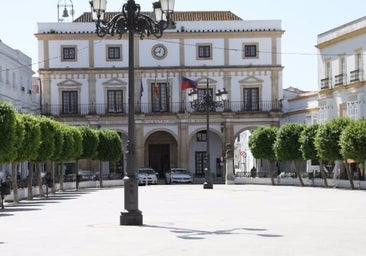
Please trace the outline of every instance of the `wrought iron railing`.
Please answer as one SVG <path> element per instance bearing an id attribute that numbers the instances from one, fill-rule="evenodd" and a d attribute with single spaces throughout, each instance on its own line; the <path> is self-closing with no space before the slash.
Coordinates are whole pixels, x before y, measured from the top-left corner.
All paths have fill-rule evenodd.
<path id="1" fill-rule="evenodd" d="M 355 71 L 351 71 L 350 74 L 350 82 L 355 82 L 360 81 L 360 74 L 361 74 L 360 70 L 353 70 Z"/>
<path id="2" fill-rule="evenodd" d="M 42 115 L 51 116 L 78 116 L 97 115 L 102 116 L 106 115 L 115 116 L 128 116 L 128 105 L 126 102 L 125 104 L 121 104 L 117 107 L 106 104 L 79 104 L 65 107 L 61 104 L 43 104 L 42 109 Z M 282 101 L 254 101 L 248 102 L 232 101 L 230 102 L 225 102 L 224 108 L 210 109 L 210 112 L 236 112 L 240 113 L 255 112 L 261 112 L 282 111 Z M 171 102 L 166 104 L 162 104 L 159 108 L 150 103 L 146 103 L 136 104 L 135 109 L 135 114 L 165 114 L 188 113 L 198 113 L 201 111 L 197 111 L 192 108 L 189 102 Z"/>
<path id="3" fill-rule="evenodd" d="M 331 84 L 331 79 L 329 78 L 323 78 L 325 79 L 321 79 L 321 89 L 329 89 Z"/>
<path id="4" fill-rule="evenodd" d="M 336 86 L 340 86 L 346 84 L 346 75 L 344 74 L 340 74 L 338 75 L 337 75 L 333 78 L 335 78 L 335 82 L 334 85 Z"/>

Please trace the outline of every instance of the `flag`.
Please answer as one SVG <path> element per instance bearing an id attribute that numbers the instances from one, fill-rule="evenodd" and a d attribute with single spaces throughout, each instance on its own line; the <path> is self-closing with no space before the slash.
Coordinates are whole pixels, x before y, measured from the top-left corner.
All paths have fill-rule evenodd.
<path id="1" fill-rule="evenodd" d="M 155 80 L 155 84 L 153 86 L 153 95 L 154 99 L 158 99 L 159 97 L 159 87 L 156 81 Z"/>
<path id="2" fill-rule="evenodd" d="M 195 89 L 197 88 L 197 84 L 196 82 L 192 80 L 182 76 L 181 89 L 182 90 L 191 89 Z"/>

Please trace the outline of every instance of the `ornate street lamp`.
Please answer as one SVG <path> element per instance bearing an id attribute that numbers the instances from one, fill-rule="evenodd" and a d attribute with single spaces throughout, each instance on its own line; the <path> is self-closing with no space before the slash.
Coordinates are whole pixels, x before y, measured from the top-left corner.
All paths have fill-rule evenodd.
<path id="1" fill-rule="evenodd" d="M 134 75 L 134 33 L 139 34 L 141 40 L 146 36 L 154 35 L 157 39 L 163 35 L 163 31 L 173 24 L 171 17 L 174 7 L 175 0 L 163 0 L 153 3 L 154 13 L 150 16 L 140 12 L 140 5 L 136 4 L 134 0 L 129 0 L 123 5 L 122 12 L 112 17 L 109 21 L 105 20 L 106 0 L 91 0 L 90 3 L 92 10 L 93 19 L 96 24 L 96 33 L 99 37 L 103 37 L 108 34 L 112 36 L 116 34 L 121 38 L 123 34 L 128 33 L 129 49 L 129 62 L 128 85 L 128 130 L 127 155 L 127 171 L 124 180 L 124 202 L 125 210 L 121 212 L 120 221 L 120 225 L 143 225 L 142 213 L 138 208 L 138 181 L 136 176 L 135 163 L 135 124 Z"/>
<path id="2" fill-rule="evenodd" d="M 223 108 L 226 100 L 228 99 L 228 92 L 224 89 L 217 91 L 216 96 L 216 101 L 214 101 L 212 96 L 209 91 L 209 80 L 207 79 L 206 89 L 205 93 L 201 99 L 198 98 L 198 93 L 196 89 L 192 90 L 189 94 L 189 100 L 193 109 L 198 110 L 206 110 L 206 166 L 204 170 L 205 177 L 205 181 L 203 185 L 203 189 L 213 189 L 213 185 L 211 172 L 210 167 L 210 156 L 209 149 L 210 151 L 209 122 L 209 112 L 214 111 L 218 108 Z"/>

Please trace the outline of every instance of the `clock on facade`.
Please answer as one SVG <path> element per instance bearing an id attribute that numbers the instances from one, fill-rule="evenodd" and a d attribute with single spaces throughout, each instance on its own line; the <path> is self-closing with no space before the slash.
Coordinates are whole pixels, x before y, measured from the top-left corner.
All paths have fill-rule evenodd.
<path id="1" fill-rule="evenodd" d="M 155 58 L 160 59 L 162 59 L 166 57 L 167 55 L 167 49 L 164 45 L 160 44 L 153 46 L 152 50 L 152 54 Z"/>

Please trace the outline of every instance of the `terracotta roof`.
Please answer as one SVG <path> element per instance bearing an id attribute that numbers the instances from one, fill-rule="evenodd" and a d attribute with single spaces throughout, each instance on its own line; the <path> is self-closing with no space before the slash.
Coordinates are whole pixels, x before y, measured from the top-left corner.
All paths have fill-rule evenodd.
<path id="1" fill-rule="evenodd" d="M 172 16 L 173 20 L 176 21 L 238 21 L 243 19 L 241 18 L 229 11 L 196 11 L 194 12 L 174 12 Z M 83 14 L 74 20 L 74 22 L 93 22 L 91 17 L 91 13 L 89 12 L 84 12 Z M 115 15 L 121 13 L 119 12 L 107 12 L 106 15 L 106 19 L 109 20 Z M 146 15 L 152 15 L 152 13 L 150 12 L 140 12 Z"/>

